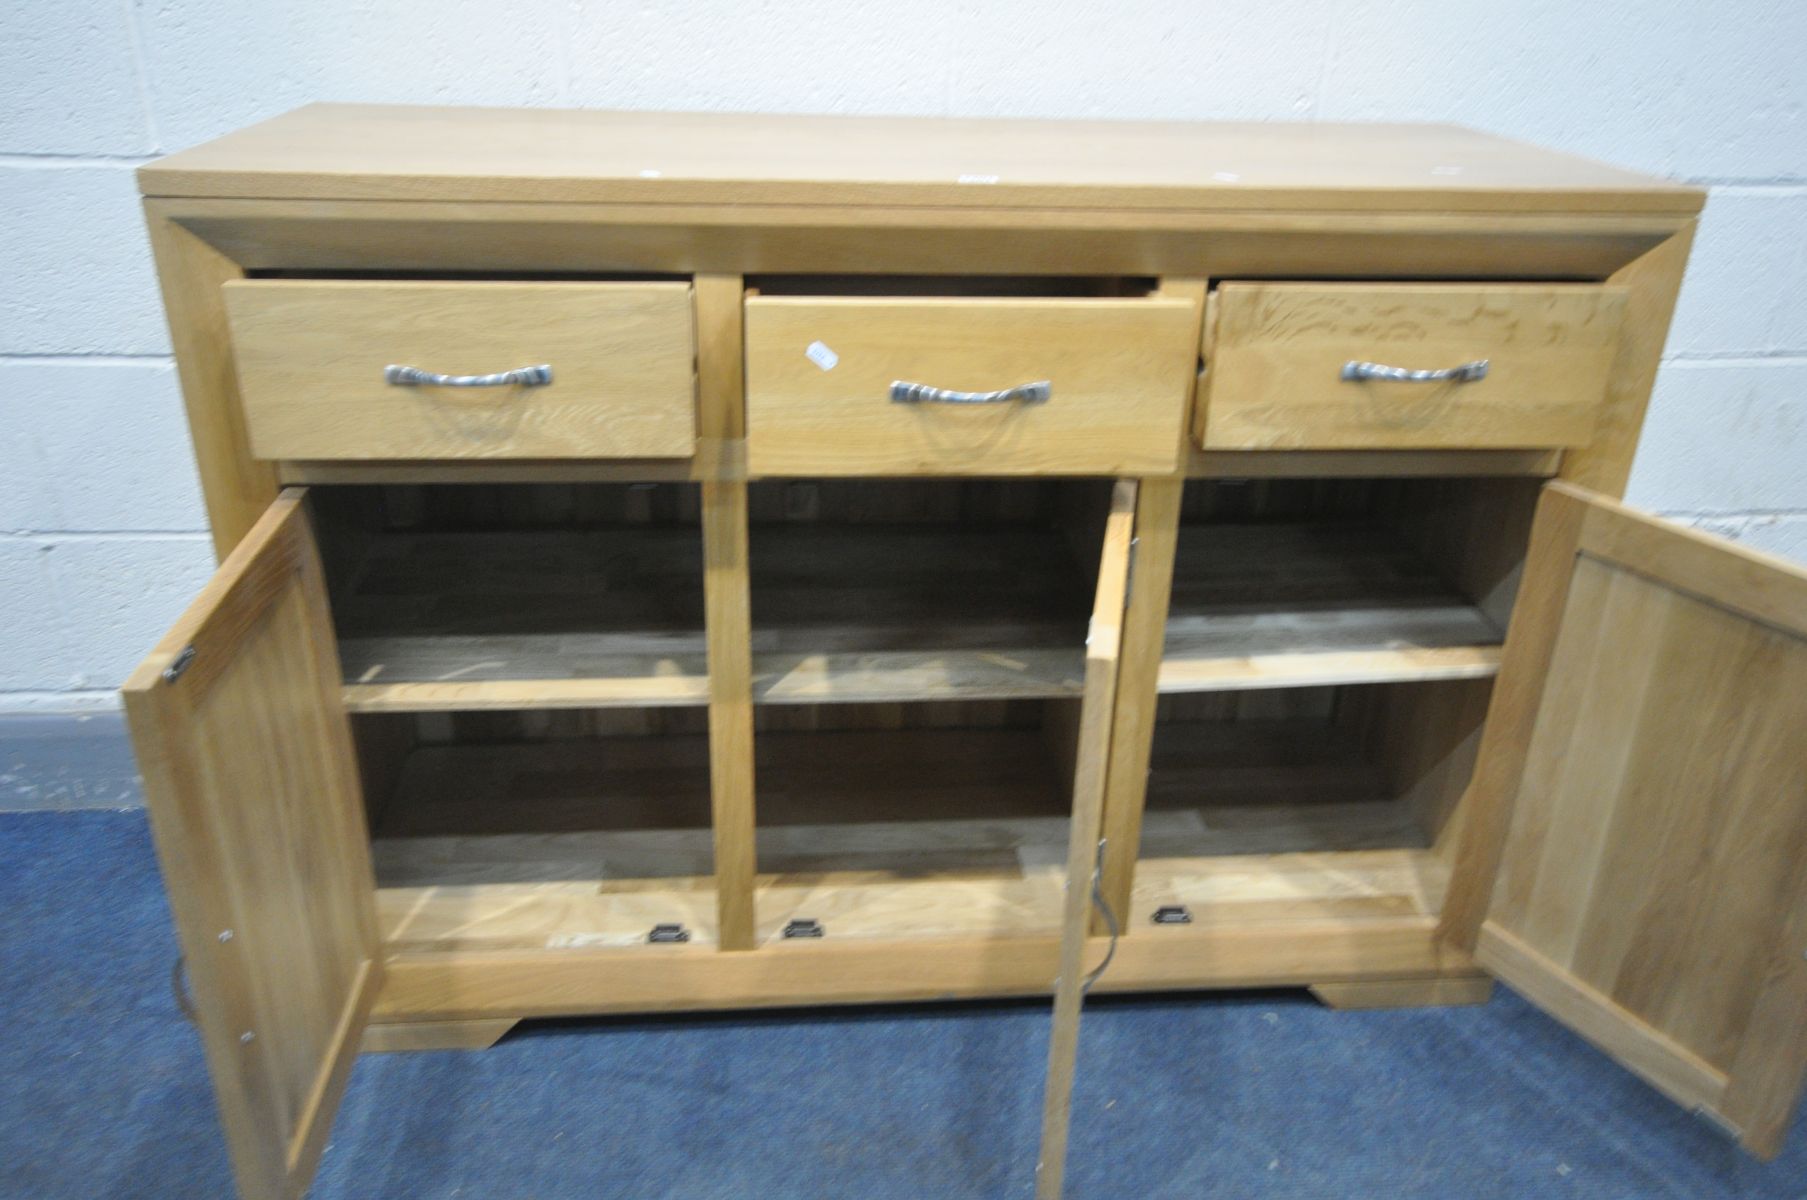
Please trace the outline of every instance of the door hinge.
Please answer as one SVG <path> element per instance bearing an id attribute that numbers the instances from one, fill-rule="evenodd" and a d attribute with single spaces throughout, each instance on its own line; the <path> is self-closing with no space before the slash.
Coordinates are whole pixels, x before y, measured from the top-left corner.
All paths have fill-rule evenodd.
<path id="1" fill-rule="evenodd" d="M 196 658 L 196 649 L 193 644 L 189 644 L 179 651 L 175 658 L 161 673 L 162 679 L 167 683 L 175 684 Z"/>
<path id="2" fill-rule="evenodd" d="M 782 937 L 786 939 L 803 938 L 821 938 L 825 937 L 825 931 L 819 921 L 815 919 L 802 918 L 790 920 L 783 929 Z"/>
<path id="3" fill-rule="evenodd" d="M 681 923 L 658 923 L 652 928 L 647 937 L 648 943 L 661 944 L 684 943 L 689 942 L 691 934 Z"/>

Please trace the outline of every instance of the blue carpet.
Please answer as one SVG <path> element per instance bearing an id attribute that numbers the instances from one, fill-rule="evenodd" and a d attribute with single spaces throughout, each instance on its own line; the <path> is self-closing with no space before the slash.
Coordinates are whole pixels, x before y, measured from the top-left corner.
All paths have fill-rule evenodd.
<path id="1" fill-rule="evenodd" d="M 315 1200 L 566 1198 L 997 1198 L 1030 1196 L 1047 1011 L 1037 1002 L 529 1024 L 488 1052 L 370 1056 L 360 1059 L 314 1192 Z M 1367 1013 L 1331 1013 L 1299 993 L 1102 999 L 1087 1010 L 1068 1194 L 1074 1199 L 1415 1197 L 1613 1200 L 1807 1197 L 1807 1120 L 1776 1163 L 1758 1164 L 1505 991 L 1484 1008 Z M 137 812 L 0 813 L 0 1197 L 227 1197 L 229 1178 L 197 1040 L 173 1008 L 167 982 L 174 944 L 143 817 Z"/>

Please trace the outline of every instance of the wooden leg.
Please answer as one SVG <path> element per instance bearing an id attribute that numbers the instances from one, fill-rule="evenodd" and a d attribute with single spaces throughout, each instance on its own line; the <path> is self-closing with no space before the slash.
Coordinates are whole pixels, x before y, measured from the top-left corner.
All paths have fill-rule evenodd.
<path id="1" fill-rule="evenodd" d="M 365 1029 L 360 1052 L 379 1053 L 407 1051 L 461 1049 L 476 1050 L 490 1048 L 519 1022 L 514 1017 L 469 1020 L 396 1022 L 371 1024 Z"/>
<path id="2" fill-rule="evenodd" d="M 1486 975 L 1468 976 L 1435 976 L 1409 979 L 1348 981 L 1310 985 L 1310 991 L 1324 1006 L 1341 1010 L 1379 1009 L 1430 1006 L 1453 1006 L 1486 1004 L 1492 995 L 1493 979 Z"/>

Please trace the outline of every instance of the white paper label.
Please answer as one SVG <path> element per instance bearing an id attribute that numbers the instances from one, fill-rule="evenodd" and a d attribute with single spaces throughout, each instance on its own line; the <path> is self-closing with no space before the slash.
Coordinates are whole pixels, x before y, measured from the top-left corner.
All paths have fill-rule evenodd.
<path id="1" fill-rule="evenodd" d="M 806 357 L 823 371 L 832 370 L 838 363 L 839 359 L 837 354 L 822 341 L 814 341 L 805 350 Z"/>

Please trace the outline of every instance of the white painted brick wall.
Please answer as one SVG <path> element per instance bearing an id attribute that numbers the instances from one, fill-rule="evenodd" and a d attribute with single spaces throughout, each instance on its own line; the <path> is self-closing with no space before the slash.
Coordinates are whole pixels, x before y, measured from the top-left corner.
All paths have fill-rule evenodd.
<path id="1" fill-rule="evenodd" d="M 1484 3 L 1479 0 L 1339 4 L 1326 0 L 1230 0 L 1191 6 L 1153 0 L 1013 0 L 917 7 L 829 0 L 701 0 L 680 4 L 535 0 L 276 3 L 272 0 L 13 0 L 0 11 L 0 593 L 0 709 L 111 706 L 113 688 L 207 574 L 210 555 L 130 170 L 140 162 L 311 100 L 1035 116 L 1455 121 L 1713 187 L 1630 492 L 1631 500 L 1780 553 L 1807 560 L 1807 69 L 1807 6 L 1796 0 Z"/>

